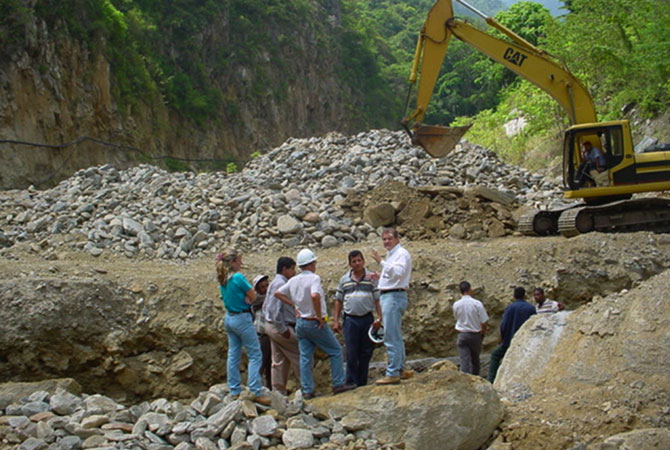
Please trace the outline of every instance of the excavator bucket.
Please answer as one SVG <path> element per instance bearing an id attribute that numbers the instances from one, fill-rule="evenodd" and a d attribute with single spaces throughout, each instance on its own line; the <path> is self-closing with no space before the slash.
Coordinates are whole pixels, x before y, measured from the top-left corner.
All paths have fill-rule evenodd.
<path id="1" fill-rule="evenodd" d="M 452 151 L 472 125 L 457 127 L 449 127 L 429 125 L 419 125 L 414 131 L 412 135 L 412 144 L 420 146 L 433 157 L 440 158 L 445 156 Z"/>

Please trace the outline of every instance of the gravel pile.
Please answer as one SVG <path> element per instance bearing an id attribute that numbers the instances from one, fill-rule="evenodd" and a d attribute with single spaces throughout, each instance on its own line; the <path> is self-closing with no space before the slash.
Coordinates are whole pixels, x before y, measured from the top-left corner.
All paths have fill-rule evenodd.
<path id="1" fill-rule="evenodd" d="M 206 450 L 278 448 L 310 448 L 333 449 L 352 448 L 370 450 L 397 448 L 379 442 L 360 420 L 352 415 L 333 417 L 316 417 L 309 404 L 305 403 L 299 390 L 290 400 L 278 393 L 271 393 L 272 407 L 265 407 L 253 402 L 248 392 L 236 399 L 231 398 L 225 385 L 214 385 L 189 404 L 161 399 L 126 407 L 103 395 L 75 395 L 61 388 L 52 394 L 46 391 L 37 391 L 15 403 L 5 406 L 0 429 L 0 443 L 21 450 L 70 450 L 84 448 L 110 449 L 185 450 Z"/>
<path id="2" fill-rule="evenodd" d="M 184 259 L 215 251 L 228 244 L 245 249 L 263 250 L 299 246 L 330 246 L 347 241 L 363 241 L 376 234 L 378 230 L 341 206 L 349 192 L 364 194 L 385 183 L 400 182 L 410 188 L 425 186 L 485 186 L 512 197 L 517 204 L 543 205 L 559 197 L 558 187 L 551 181 L 500 161 L 493 152 L 464 141 L 446 158 L 432 159 L 422 149 L 411 146 L 405 133 L 385 130 L 374 130 L 349 137 L 336 133 L 310 139 L 290 139 L 279 147 L 253 160 L 240 173 L 170 173 L 147 164 L 122 171 L 108 165 L 81 170 L 55 187 L 45 191 L 26 190 L 0 193 L 0 247 L 9 247 L 18 241 L 32 241 L 36 251 L 49 255 L 55 251 L 49 238 L 57 234 L 75 235 L 70 244 L 96 256 L 108 251 L 138 257 Z"/>

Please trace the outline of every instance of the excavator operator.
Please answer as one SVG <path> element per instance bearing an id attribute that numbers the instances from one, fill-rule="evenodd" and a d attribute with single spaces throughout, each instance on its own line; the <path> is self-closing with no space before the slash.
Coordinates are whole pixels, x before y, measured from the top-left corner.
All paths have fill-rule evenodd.
<path id="1" fill-rule="evenodd" d="M 577 171 L 577 177 L 576 182 L 579 187 L 582 187 L 588 180 L 592 180 L 590 173 L 595 170 L 599 173 L 601 173 L 607 170 L 605 157 L 601 150 L 596 147 L 594 147 L 590 141 L 585 141 L 582 145 L 582 157 L 583 159 Z"/>

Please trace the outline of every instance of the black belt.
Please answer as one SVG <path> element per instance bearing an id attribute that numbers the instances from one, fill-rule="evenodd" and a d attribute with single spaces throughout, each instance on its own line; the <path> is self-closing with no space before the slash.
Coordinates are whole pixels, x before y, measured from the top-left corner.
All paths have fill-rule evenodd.
<path id="1" fill-rule="evenodd" d="M 380 290 L 381 295 L 382 294 L 386 293 L 399 292 L 404 292 L 407 290 L 403 288 L 395 288 L 397 289 Z"/>
<path id="2" fill-rule="evenodd" d="M 244 310 L 246 311 L 235 312 L 231 311 L 227 311 L 227 314 L 232 315 L 238 315 L 247 313 L 251 314 L 251 310 Z"/>
<path id="3" fill-rule="evenodd" d="M 346 313 L 344 313 L 344 316 L 359 318 L 368 317 L 372 315 L 372 312 L 370 312 L 368 313 L 363 315 L 357 316 L 359 315 L 354 315 Z"/>

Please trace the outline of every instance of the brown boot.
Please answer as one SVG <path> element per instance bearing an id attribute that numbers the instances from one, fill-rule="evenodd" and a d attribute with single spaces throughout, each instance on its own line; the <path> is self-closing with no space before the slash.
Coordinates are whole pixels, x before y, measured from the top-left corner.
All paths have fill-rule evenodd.
<path id="1" fill-rule="evenodd" d="M 405 369 L 407 370 L 402 370 L 400 373 L 400 379 L 402 380 L 406 380 L 410 379 L 414 376 L 415 372 L 414 371 L 410 369 Z"/>
<path id="2" fill-rule="evenodd" d="M 387 376 L 383 378 L 378 380 L 377 380 L 375 384 L 378 385 L 386 385 L 399 384 L 400 382 L 400 376 Z"/>
<path id="3" fill-rule="evenodd" d="M 358 385 L 352 384 L 343 384 L 345 385 L 337 386 L 332 388 L 332 391 L 334 395 L 351 390 L 356 389 Z"/>
<path id="4" fill-rule="evenodd" d="M 269 396 L 263 395 L 258 395 L 260 396 L 255 396 L 253 400 L 254 402 L 264 406 L 270 406 L 272 402 L 271 398 Z"/>

